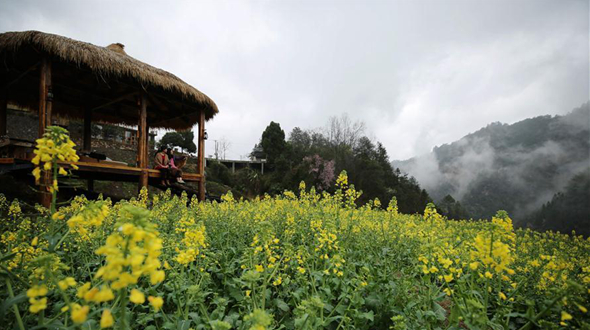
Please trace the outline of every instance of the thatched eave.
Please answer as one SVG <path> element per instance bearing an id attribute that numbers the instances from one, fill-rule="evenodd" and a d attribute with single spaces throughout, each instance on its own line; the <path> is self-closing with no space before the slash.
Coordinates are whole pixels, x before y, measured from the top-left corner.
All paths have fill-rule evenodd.
<path id="1" fill-rule="evenodd" d="M 136 97 L 131 93 L 143 91 L 147 93 L 151 101 L 148 107 L 148 126 L 175 129 L 188 129 L 197 123 L 199 115 L 203 111 L 207 120 L 216 115 L 218 111 L 216 104 L 206 95 L 169 72 L 153 67 L 126 54 L 122 44 L 113 44 L 103 47 L 57 35 L 35 31 L 9 32 L 0 34 L 0 87 L 9 86 L 6 92 L 9 102 L 34 110 L 38 101 L 38 75 L 34 68 L 44 56 L 52 62 L 53 68 L 55 114 L 68 117 L 83 118 L 84 112 L 115 99 L 120 98 L 119 102 L 97 110 L 92 120 L 133 125 L 137 124 L 137 114 Z"/>

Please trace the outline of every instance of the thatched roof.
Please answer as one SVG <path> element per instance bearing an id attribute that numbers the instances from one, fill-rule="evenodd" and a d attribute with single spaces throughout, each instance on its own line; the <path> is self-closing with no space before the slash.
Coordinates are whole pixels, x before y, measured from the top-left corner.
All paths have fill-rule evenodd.
<path id="1" fill-rule="evenodd" d="M 24 32 L 9 32 L 0 34 L 0 86 L 10 85 L 8 92 L 9 102 L 37 110 L 39 70 L 33 68 L 44 57 L 51 59 L 54 102 L 53 110 L 57 115 L 82 118 L 85 110 L 93 108 L 93 120 L 133 125 L 137 124 L 137 99 L 133 92 L 145 91 L 148 96 L 148 126 L 178 129 L 186 129 L 191 127 L 197 122 L 200 111 L 204 111 L 207 119 L 212 118 L 218 111 L 217 106 L 209 97 L 172 74 L 137 60 L 125 53 L 123 45 L 118 43 L 103 47 L 57 35 L 34 31 Z M 110 100 L 120 100 L 102 108 L 101 104 L 108 104 Z"/>

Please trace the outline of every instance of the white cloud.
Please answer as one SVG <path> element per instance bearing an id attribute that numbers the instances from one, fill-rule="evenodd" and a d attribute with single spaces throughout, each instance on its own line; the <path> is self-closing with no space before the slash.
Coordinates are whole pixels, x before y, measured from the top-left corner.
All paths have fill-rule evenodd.
<path id="1" fill-rule="evenodd" d="M 36 29 L 102 45 L 121 41 L 132 56 L 173 73 L 213 98 L 220 108 L 220 114 L 207 125 L 210 138 L 207 154 L 211 153 L 213 140 L 225 136 L 233 145 L 228 155 L 235 158 L 248 153 L 270 121 L 278 121 L 288 134 L 293 127 L 312 128 L 323 126 L 328 117 L 346 112 L 353 118 L 366 121 L 368 134 L 383 142 L 392 159 L 407 158 L 430 150 L 433 146 L 452 141 L 493 121 L 511 122 L 535 115 L 563 113 L 588 100 L 588 3 L 584 1 L 426 1 L 176 1 L 24 1 L 10 0 L 0 3 L 0 31 Z"/>

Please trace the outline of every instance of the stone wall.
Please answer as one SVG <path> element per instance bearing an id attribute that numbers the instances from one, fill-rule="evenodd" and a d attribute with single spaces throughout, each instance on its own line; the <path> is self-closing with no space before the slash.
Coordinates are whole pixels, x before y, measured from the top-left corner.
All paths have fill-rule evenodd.
<path id="1" fill-rule="evenodd" d="M 8 109 L 7 114 L 7 133 L 9 137 L 31 141 L 35 141 L 38 137 L 38 116 L 32 112 L 12 109 Z M 131 166 L 136 166 L 137 146 L 110 140 L 105 140 L 93 138 L 91 146 L 93 152 L 104 154 L 112 160 L 124 162 Z M 62 120 L 58 123 L 68 130 L 72 139 L 77 145 L 76 149 L 79 151 L 83 143 L 83 126 L 81 121 L 77 120 Z M 152 138 L 148 148 L 155 149 L 155 142 Z M 151 168 L 151 159 L 154 153 L 150 153 L 149 158 Z"/>
<path id="2" fill-rule="evenodd" d="M 7 135 L 13 138 L 28 140 L 31 141 L 35 141 L 38 137 L 38 116 L 33 114 L 30 112 L 8 109 L 7 112 Z"/>

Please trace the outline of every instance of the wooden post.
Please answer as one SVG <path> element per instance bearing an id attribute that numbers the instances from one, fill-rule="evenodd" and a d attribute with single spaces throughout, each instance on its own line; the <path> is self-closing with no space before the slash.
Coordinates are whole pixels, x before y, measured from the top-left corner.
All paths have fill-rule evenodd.
<path id="1" fill-rule="evenodd" d="M 7 95 L 6 91 L 0 91 L 0 138 L 7 135 Z"/>
<path id="2" fill-rule="evenodd" d="M 142 92 L 140 97 L 139 104 L 139 111 L 138 134 L 138 146 L 137 150 L 138 154 L 138 167 L 142 169 L 139 180 L 139 190 L 144 187 L 148 186 L 147 156 L 147 147 L 146 143 L 147 141 L 146 137 L 147 133 L 147 98 L 144 92 Z"/>
<path id="3" fill-rule="evenodd" d="M 205 201 L 205 181 L 204 158 L 204 154 L 205 142 L 204 138 L 205 130 L 205 113 L 201 110 L 198 123 L 198 153 L 197 158 L 198 172 L 201 176 L 199 183 L 199 192 L 198 197 L 199 201 Z"/>
<path id="4" fill-rule="evenodd" d="M 51 69 L 50 62 L 47 58 L 43 58 L 41 63 L 40 72 L 39 99 L 39 121 L 38 134 L 40 139 L 43 135 L 49 118 L 50 121 L 51 111 L 51 105 L 52 101 L 48 97 L 48 92 L 51 87 Z M 51 195 L 48 188 L 51 183 L 50 173 L 46 170 L 40 179 L 39 196 L 40 203 L 45 207 L 49 208 L 51 204 Z"/>
<path id="5" fill-rule="evenodd" d="M 52 105 L 53 101 L 52 78 L 52 68 L 51 61 L 47 60 L 46 71 L 45 75 L 46 77 L 46 102 L 45 127 L 52 125 Z"/>
<path id="6" fill-rule="evenodd" d="M 149 139 L 149 125 L 146 120 L 146 125 L 145 144 L 145 150 L 146 168 L 150 167 L 149 166 L 150 158 L 150 153 L 152 149 L 150 148 Z"/>
<path id="7" fill-rule="evenodd" d="M 47 64 L 48 60 L 43 57 L 40 69 L 40 74 L 39 97 L 39 112 L 38 114 L 39 118 L 38 126 L 39 124 L 38 133 L 38 137 L 41 138 L 44 133 L 46 125 L 46 100 L 47 88 L 46 90 L 47 82 L 47 74 L 46 76 L 47 68 Z"/>

